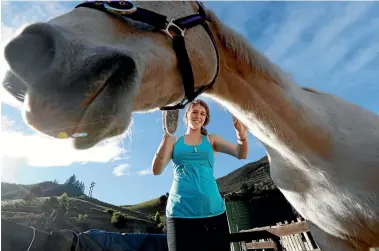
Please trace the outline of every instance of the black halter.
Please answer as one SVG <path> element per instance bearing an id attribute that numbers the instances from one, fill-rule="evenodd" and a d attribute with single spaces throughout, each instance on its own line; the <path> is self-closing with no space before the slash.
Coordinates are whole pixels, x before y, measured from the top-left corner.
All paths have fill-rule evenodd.
<path id="1" fill-rule="evenodd" d="M 219 56 L 215 40 L 211 31 L 206 21 L 210 21 L 207 17 L 203 5 L 199 2 L 197 2 L 199 7 L 198 14 L 195 14 L 169 21 L 166 16 L 135 6 L 134 4 L 128 1 L 96 1 L 94 2 L 85 2 L 78 5 L 74 8 L 83 7 L 88 7 L 102 11 L 120 18 L 128 18 L 149 24 L 165 34 L 171 38 L 173 43 L 173 48 L 177 56 L 179 69 L 182 76 L 185 93 L 185 96 L 181 102 L 173 106 L 168 106 L 160 108 L 162 110 L 170 110 L 183 109 L 188 103 L 193 101 L 197 97 L 213 85 L 218 75 L 219 69 Z M 201 87 L 195 91 L 194 88 L 194 77 L 190 61 L 186 49 L 184 36 L 186 30 L 198 25 L 202 25 L 208 34 L 212 41 L 216 51 L 217 61 L 217 68 L 215 76 L 210 83 Z M 176 30 L 175 35 L 170 32 L 172 29 Z"/>

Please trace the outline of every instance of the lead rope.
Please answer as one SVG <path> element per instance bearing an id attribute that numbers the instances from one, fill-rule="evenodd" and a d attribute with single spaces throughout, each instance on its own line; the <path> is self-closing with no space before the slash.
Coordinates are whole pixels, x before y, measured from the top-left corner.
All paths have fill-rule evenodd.
<path id="1" fill-rule="evenodd" d="M 34 227 L 30 227 L 33 228 L 33 237 L 29 246 L 27 250 L 28 251 L 30 251 L 31 248 L 35 238 L 35 235 L 36 231 Z"/>
<path id="2" fill-rule="evenodd" d="M 78 251 L 79 249 L 79 243 L 80 239 L 78 234 L 74 231 L 70 229 L 64 229 L 59 231 L 63 232 L 66 231 L 71 232 L 76 236 L 77 240 L 76 246 L 74 250 L 74 251 Z"/>

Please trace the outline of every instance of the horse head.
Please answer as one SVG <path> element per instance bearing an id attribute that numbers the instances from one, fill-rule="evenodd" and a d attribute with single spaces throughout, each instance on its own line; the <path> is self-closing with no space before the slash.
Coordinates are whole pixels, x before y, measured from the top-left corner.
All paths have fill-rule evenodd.
<path id="1" fill-rule="evenodd" d="M 192 73 L 194 90 L 214 80 L 217 70 L 215 45 L 207 31 L 200 23 L 205 22 L 205 13 L 202 5 L 192 1 L 176 2 L 148 2 L 142 1 L 137 4 L 122 2 L 87 2 L 68 12 L 45 23 L 35 23 L 26 27 L 19 35 L 9 42 L 5 48 L 4 55 L 10 67 L 2 85 L 23 104 L 23 118 L 33 128 L 52 137 L 65 138 L 85 133 L 87 137 L 74 137 L 74 146 L 78 149 L 87 149 L 107 138 L 122 134 L 129 126 L 132 112 L 144 112 L 163 107 L 180 101 L 186 95 L 182 83 L 192 75 L 183 73 L 183 69 Z M 204 18 L 186 28 L 193 18 L 201 12 Z M 180 48 L 180 41 L 175 44 L 176 37 L 184 39 Z M 181 68 L 180 64 L 186 65 Z"/>

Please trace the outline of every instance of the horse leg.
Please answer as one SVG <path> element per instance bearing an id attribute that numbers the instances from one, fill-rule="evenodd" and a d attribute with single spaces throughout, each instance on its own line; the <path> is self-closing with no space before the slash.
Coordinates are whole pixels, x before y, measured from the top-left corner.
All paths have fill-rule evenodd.
<path id="1" fill-rule="evenodd" d="M 365 245 L 356 245 L 354 246 L 352 242 L 334 236 L 327 233 L 311 222 L 307 221 L 308 226 L 313 238 L 320 249 L 322 251 L 369 251 L 369 248 Z"/>

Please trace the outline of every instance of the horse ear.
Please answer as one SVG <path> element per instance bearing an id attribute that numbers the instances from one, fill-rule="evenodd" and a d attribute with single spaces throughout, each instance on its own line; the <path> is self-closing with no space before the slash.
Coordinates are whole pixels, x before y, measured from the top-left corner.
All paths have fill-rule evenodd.
<path id="1" fill-rule="evenodd" d="M 179 112 L 179 110 L 164 110 L 166 111 L 162 111 L 162 116 L 164 131 L 169 134 L 171 135 L 174 134 L 178 126 Z"/>

